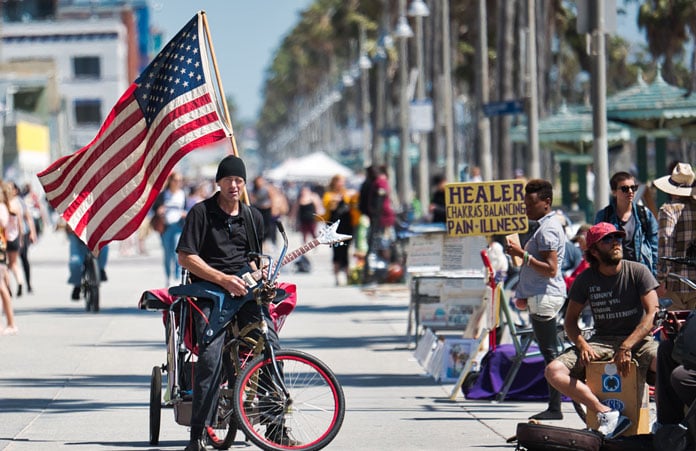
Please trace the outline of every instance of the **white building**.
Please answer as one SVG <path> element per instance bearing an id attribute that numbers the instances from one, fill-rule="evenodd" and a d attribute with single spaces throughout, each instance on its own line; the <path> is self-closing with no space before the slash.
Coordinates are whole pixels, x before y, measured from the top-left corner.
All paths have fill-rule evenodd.
<path id="1" fill-rule="evenodd" d="M 54 63 L 56 72 L 55 77 L 63 103 L 66 133 L 65 139 L 58 145 L 63 149 L 51 149 L 53 159 L 63 154 L 71 153 L 91 142 L 97 134 L 99 127 L 130 83 L 128 72 L 128 33 L 123 23 L 116 19 L 89 19 L 82 21 L 40 21 L 25 23 L 4 23 L 2 29 L 2 46 L 0 50 L 0 62 L 10 62 L 36 60 L 48 60 Z"/>

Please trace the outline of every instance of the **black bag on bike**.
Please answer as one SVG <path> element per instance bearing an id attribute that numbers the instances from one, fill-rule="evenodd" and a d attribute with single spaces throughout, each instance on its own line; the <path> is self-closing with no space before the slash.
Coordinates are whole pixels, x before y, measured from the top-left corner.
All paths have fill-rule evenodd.
<path id="1" fill-rule="evenodd" d="M 688 369 L 696 369 L 696 322 L 693 318 L 696 314 L 696 310 L 690 313 L 678 333 L 674 343 L 672 354 L 672 359 L 681 364 Z"/>
<path id="2" fill-rule="evenodd" d="M 603 443 L 603 436 L 596 431 L 574 429 L 547 425 L 543 424 L 525 423 L 518 423 L 517 428 L 517 445 L 516 450 L 537 451 L 555 450 L 562 451 L 600 451 Z"/>
<path id="3" fill-rule="evenodd" d="M 605 439 L 601 448 L 601 451 L 653 451 L 653 434 L 644 433 L 630 436 L 622 436 L 611 439 Z"/>

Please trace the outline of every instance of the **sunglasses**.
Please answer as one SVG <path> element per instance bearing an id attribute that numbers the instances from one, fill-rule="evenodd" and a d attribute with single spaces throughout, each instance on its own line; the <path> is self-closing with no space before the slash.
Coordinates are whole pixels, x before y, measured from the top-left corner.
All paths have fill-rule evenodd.
<path id="1" fill-rule="evenodd" d="M 635 184 L 637 185 L 630 185 L 620 186 L 619 188 L 623 193 L 627 193 L 630 191 L 628 190 L 635 192 L 638 190 L 639 185 Z"/>
<path id="2" fill-rule="evenodd" d="M 622 240 L 622 236 L 617 234 L 610 234 L 603 237 L 599 240 L 601 243 L 606 244 L 617 242 L 621 242 Z"/>

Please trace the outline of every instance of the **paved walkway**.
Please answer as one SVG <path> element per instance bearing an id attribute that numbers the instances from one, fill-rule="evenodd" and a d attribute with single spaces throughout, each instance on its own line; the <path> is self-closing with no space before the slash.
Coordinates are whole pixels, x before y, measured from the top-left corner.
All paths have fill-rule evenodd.
<path id="1" fill-rule="evenodd" d="M 110 280 L 102 288 L 102 310 L 99 314 L 85 313 L 83 304 L 71 302 L 67 276 L 67 239 L 61 234 L 50 234 L 30 250 L 33 273 L 34 294 L 13 299 L 20 335 L 0 337 L 0 448 L 13 451 L 70 449 L 83 450 L 182 450 L 188 438 L 188 428 L 175 424 L 172 411 L 162 410 L 161 446 L 153 447 L 147 443 L 149 386 L 151 367 L 162 364 L 165 356 L 163 327 L 158 313 L 137 311 L 137 301 L 142 290 L 159 287 L 164 280 L 158 237 L 152 236 L 146 243 L 150 256 L 119 256 L 119 243 L 113 243 L 107 272 Z M 370 295 L 353 286 L 336 288 L 330 272 L 330 248 L 323 247 L 309 254 L 313 267 L 312 274 L 293 274 L 290 267 L 281 278 L 298 284 L 299 302 L 296 311 L 289 317 L 281 333 L 282 346 L 304 350 L 324 360 L 337 373 L 347 398 L 347 413 L 341 432 L 327 450 L 381 450 L 512 449 L 504 440 L 515 433 L 516 424 L 546 407 L 544 403 L 501 403 L 465 401 L 461 395 L 454 401 L 448 400 L 452 386 L 435 383 L 416 362 L 406 338 L 408 295 L 405 289 L 383 288 Z M 567 402 L 564 406 L 566 420 L 554 424 L 581 428 L 581 422 Z M 252 448 L 239 440 L 232 449 Z M 291 249 L 300 244 L 296 236 L 291 236 Z"/>

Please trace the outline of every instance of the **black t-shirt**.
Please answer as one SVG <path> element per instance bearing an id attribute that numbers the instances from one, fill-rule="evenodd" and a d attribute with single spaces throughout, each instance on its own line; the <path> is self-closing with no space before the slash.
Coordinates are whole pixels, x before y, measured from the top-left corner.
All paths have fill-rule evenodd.
<path id="1" fill-rule="evenodd" d="M 255 207 L 249 207 L 254 224 L 247 224 L 241 209 L 246 206 L 240 205 L 240 214 L 236 216 L 231 216 L 225 213 L 219 206 L 217 200 L 219 193 L 193 206 L 187 215 L 181 236 L 176 251 L 200 256 L 208 265 L 227 274 L 236 274 L 248 264 L 248 254 L 252 249 L 248 237 L 247 227 L 252 227 L 252 237 L 254 225 L 257 233 L 259 247 L 263 239 L 263 221 L 260 213 Z M 193 281 L 200 280 L 191 274 Z"/>

